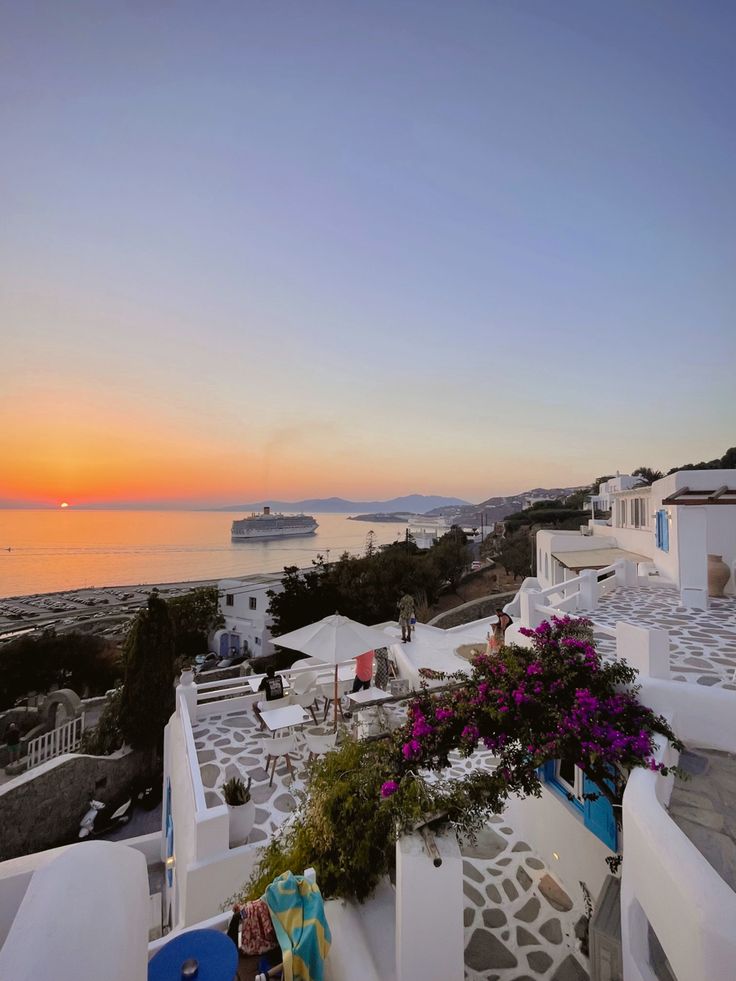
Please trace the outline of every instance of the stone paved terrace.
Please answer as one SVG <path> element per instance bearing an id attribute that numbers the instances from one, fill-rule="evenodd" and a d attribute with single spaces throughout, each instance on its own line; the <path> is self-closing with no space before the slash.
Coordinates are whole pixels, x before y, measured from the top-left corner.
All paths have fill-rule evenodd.
<path id="1" fill-rule="evenodd" d="M 669 811 L 672 818 L 732 890 L 736 890 L 736 756 L 713 749 L 689 749 L 681 755 L 679 765 L 688 774 L 689 779 L 676 778 L 669 805 Z"/>
<path id="2" fill-rule="evenodd" d="M 465 908 L 464 913 L 466 953 L 465 973 L 467 981 L 587 981 L 588 975 L 574 937 L 574 926 L 582 915 L 525 841 L 521 841 L 502 816 L 496 816 L 474 844 L 468 843 L 463 847 Z M 219 788 L 231 774 L 253 779 L 251 791 L 256 805 L 256 819 L 250 842 L 265 842 L 295 808 L 295 792 L 303 789 L 308 767 L 306 746 L 301 736 L 293 760 L 296 777 L 292 778 L 282 761 L 277 768 L 272 788 L 268 786 L 265 760 L 271 735 L 261 731 L 251 711 L 215 714 L 195 725 L 193 731 L 208 807 L 223 803 Z M 461 776 L 480 766 L 490 766 L 494 756 L 480 751 L 467 760 L 454 753 L 446 776 Z M 391 726 L 403 721 L 403 709 L 391 706 L 385 708 Z M 324 727 L 307 726 L 306 732 L 324 732 Z"/>
<path id="3" fill-rule="evenodd" d="M 704 611 L 684 608 L 680 604 L 678 591 L 672 586 L 652 585 L 640 587 L 619 587 L 602 597 L 596 611 L 580 611 L 582 615 L 589 615 L 594 623 L 609 627 L 615 627 L 616 622 L 622 620 L 643 626 L 666 628 L 670 635 L 670 662 L 673 680 L 735 690 L 734 673 L 736 669 L 736 598 L 711 599 L 711 609 Z M 597 644 L 602 653 L 613 653 L 616 641 L 602 635 L 596 635 Z"/>
<path id="4" fill-rule="evenodd" d="M 574 929 L 583 914 L 550 874 L 544 864 L 527 843 L 519 838 L 501 815 L 491 818 L 490 825 L 479 835 L 475 844 L 466 843 L 463 849 L 465 952 L 465 981 L 588 981 L 587 961 L 579 951 Z"/>

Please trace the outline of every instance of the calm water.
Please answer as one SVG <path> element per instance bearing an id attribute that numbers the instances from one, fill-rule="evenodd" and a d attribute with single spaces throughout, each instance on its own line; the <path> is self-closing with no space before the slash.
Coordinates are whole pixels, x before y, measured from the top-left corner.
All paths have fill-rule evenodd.
<path id="1" fill-rule="evenodd" d="M 176 582 L 280 571 L 285 565 L 307 566 L 321 552 L 333 559 L 346 550 L 354 554 L 363 552 L 368 531 L 374 530 L 377 544 L 389 543 L 405 532 L 403 524 L 349 521 L 345 515 L 316 514 L 319 525 L 316 535 L 299 538 L 236 544 L 230 542 L 231 522 L 242 514 L 226 512 L 50 511 L 24 511 L 0 510 L 0 597 L 22 595 L 92 586 Z"/>

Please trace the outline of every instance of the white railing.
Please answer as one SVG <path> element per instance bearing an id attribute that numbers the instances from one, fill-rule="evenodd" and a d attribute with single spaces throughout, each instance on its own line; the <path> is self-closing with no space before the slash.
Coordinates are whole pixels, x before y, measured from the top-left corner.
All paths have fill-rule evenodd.
<path id="1" fill-rule="evenodd" d="M 32 768 L 65 753 L 73 752 L 79 746 L 84 728 L 84 713 L 62 725 L 30 741 L 27 748 L 28 769 Z"/>
<path id="2" fill-rule="evenodd" d="M 178 700 L 178 708 L 185 744 L 194 797 L 195 811 L 201 813 L 207 810 L 198 757 L 195 745 L 188 705 L 185 698 Z"/>

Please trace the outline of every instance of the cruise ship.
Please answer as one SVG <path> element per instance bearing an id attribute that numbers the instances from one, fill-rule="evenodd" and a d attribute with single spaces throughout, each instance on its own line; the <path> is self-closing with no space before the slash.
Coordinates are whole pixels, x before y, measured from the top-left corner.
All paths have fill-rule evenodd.
<path id="1" fill-rule="evenodd" d="M 313 516 L 301 514 L 296 515 L 272 514 L 269 507 L 265 506 L 262 514 L 253 514 L 246 518 L 234 521 L 231 530 L 231 541 L 236 542 L 276 538 L 301 536 L 314 534 L 318 526 Z"/>

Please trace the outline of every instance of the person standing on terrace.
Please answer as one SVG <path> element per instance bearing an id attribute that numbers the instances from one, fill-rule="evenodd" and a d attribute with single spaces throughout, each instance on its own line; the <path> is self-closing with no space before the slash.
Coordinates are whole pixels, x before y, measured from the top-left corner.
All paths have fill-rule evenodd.
<path id="1" fill-rule="evenodd" d="M 356 692 L 362 689 L 367 689 L 370 687 L 373 673 L 374 650 L 370 650 L 362 654 L 355 658 L 356 666 L 356 673 L 353 685 L 352 692 Z"/>
<path id="2" fill-rule="evenodd" d="M 412 620 L 415 616 L 414 597 L 407 593 L 401 599 L 398 604 L 399 610 L 399 623 L 401 627 L 402 637 L 402 643 L 411 642 Z"/>

